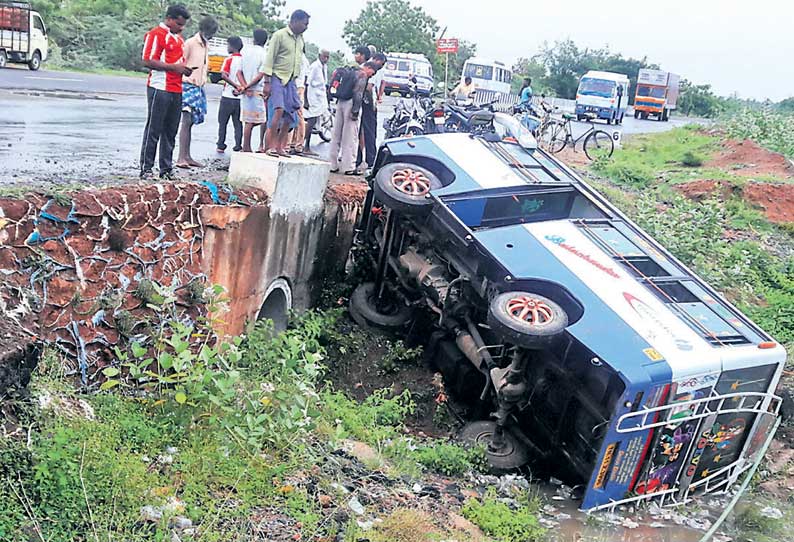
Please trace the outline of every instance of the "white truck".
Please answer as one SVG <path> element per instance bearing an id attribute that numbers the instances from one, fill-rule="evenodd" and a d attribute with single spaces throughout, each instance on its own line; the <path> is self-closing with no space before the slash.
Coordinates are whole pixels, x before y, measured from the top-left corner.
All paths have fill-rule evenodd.
<path id="1" fill-rule="evenodd" d="M 581 77 L 576 96 L 576 116 L 579 121 L 588 118 L 596 118 L 606 120 L 607 124 L 621 124 L 628 105 L 629 77 L 623 74 L 590 70 Z"/>
<path id="2" fill-rule="evenodd" d="M 27 2 L 0 0 L 0 68 L 6 67 L 9 62 L 27 64 L 30 70 L 37 71 L 48 56 L 48 48 L 47 31 L 42 18 L 40 14 L 32 9 L 31 4 Z"/>
<path id="3" fill-rule="evenodd" d="M 639 73 L 634 104 L 634 117 L 646 119 L 651 115 L 655 116 L 659 121 L 668 121 L 670 114 L 676 109 L 680 90 L 680 76 L 667 71 L 647 69 L 641 69 Z"/>

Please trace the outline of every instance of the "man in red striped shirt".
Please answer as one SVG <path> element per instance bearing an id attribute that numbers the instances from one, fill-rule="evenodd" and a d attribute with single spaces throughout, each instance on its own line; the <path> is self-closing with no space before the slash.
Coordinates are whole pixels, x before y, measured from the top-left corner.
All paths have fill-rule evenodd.
<path id="1" fill-rule="evenodd" d="M 191 75 L 192 69 L 184 63 L 184 40 L 181 34 L 190 17 L 188 10 L 179 3 L 168 7 L 164 22 L 146 33 L 143 51 L 143 65 L 150 69 L 147 85 L 148 111 L 140 158 L 141 179 L 151 178 L 156 154 L 159 145 L 159 168 L 160 178 L 172 179 L 173 153 L 180 120 L 182 101 L 182 77 Z"/>

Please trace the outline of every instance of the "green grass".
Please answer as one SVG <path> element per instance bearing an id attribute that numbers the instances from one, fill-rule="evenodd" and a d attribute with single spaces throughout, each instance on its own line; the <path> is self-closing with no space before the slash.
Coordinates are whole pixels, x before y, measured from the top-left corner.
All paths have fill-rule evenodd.
<path id="1" fill-rule="evenodd" d="M 148 72 L 142 71 L 133 71 L 120 69 L 102 68 L 96 68 L 88 69 L 75 67 L 67 64 L 59 63 L 45 63 L 43 68 L 50 70 L 63 72 L 92 74 L 108 76 L 117 76 L 132 77 L 142 79 L 148 77 Z"/>
<path id="2" fill-rule="evenodd" d="M 718 148 L 718 139 L 702 133 L 693 128 L 684 127 L 657 134 L 643 135 L 636 136 L 627 141 L 621 149 L 617 149 L 611 159 L 597 161 L 594 165 L 594 169 L 619 184 L 631 187 L 640 188 L 650 186 L 667 171 L 687 169 L 688 164 L 702 165 Z M 682 172 L 689 175 L 691 171 Z"/>
<path id="3" fill-rule="evenodd" d="M 187 393 L 189 400 L 182 405 L 168 386 L 139 387 L 133 382 L 120 382 L 104 394 L 79 396 L 59 377 L 60 360 L 50 350 L 32 384 L 34 394 L 48 393 L 69 402 L 84 401 L 95 411 L 94 421 L 65 413 L 41 412 L 35 399 L 19 399 L 15 405 L 24 438 L 0 440 L 0 542 L 27 540 L 36 531 L 47 541 L 93 540 L 135 542 L 170 540 L 166 517 L 160 525 L 143 525 L 139 520 L 141 506 L 160 506 L 177 497 L 184 508 L 174 513 L 190 517 L 199 530 L 196 540 L 219 542 L 245 533 L 252 515 L 264 507 L 274 507 L 301 525 L 302 533 L 331 532 L 315 498 L 289 479 L 319 463 L 346 438 L 369 443 L 390 466 L 389 475 L 420 476 L 429 471 L 455 476 L 484 466 L 484 453 L 448 442 L 411 438 L 404 432 L 404 421 L 415 407 L 409 391 L 398 394 L 384 388 L 359 403 L 329 386 L 319 389 L 323 376 L 320 363 L 334 340 L 355 340 L 332 331 L 339 311 L 310 313 L 297 320 L 288 331 L 272 339 L 265 325 L 256 326 L 241 345 L 240 355 L 214 359 L 208 350 L 198 356 L 219 365 L 201 365 L 205 388 Z M 169 339 L 183 361 L 193 359 L 176 334 Z M 224 381 L 237 374 L 227 400 Z M 400 356 L 409 352 L 396 342 L 390 351 Z M 331 495 L 330 480 L 320 479 L 317 483 Z M 186 363 L 182 372 L 189 376 L 197 367 Z M 384 465 L 364 465 L 375 470 Z"/>
<path id="4" fill-rule="evenodd" d="M 532 542 L 545 540 L 545 530 L 538 521 L 538 514 L 540 510 L 540 501 L 526 493 L 519 495 L 516 501 L 519 507 L 515 509 L 498 498 L 495 492 L 492 490 L 481 499 L 471 499 L 466 502 L 462 510 L 462 515 L 480 527 L 484 533 L 497 542 Z"/>

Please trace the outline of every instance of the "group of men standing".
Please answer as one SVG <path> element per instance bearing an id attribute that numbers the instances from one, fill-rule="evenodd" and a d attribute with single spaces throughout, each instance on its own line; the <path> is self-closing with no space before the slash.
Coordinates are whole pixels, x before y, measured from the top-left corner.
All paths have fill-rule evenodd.
<path id="1" fill-rule="evenodd" d="M 305 152 L 303 138 L 309 139 L 312 131 L 304 129 L 306 117 L 318 116 L 328 108 L 325 93 L 319 94 L 311 90 L 326 83 L 317 81 L 327 76 L 324 66 L 328 58 L 327 52 L 311 67 L 320 70 L 307 96 L 303 96 L 304 82 L 308 77 L 309 67 L 305 61 L 303 34 L 309 25 L 309 16 L 304 10 L 296 10 L 290 18 L 288 26 L 273 33 L 269 42 L 266 30 L 254 31 L 254 45 L 245 49 L 239 36 L 227 39 L 229 55 L 222 69 L 222 76 L 226 84 L 219 109 L 219 129 L 218 152 L 225 152 L 227 122 L 232 121 L 235 131 L 235 150 L 251 151 L 251 141 L 255 126 L 261 126 L 259 151 L 278 157 L 288 157 L 290 148 Z M 172 5 L 167 9 L 164 21 L 145 35 L 142 62 L 151 71 L 147 83 L 147 118 L 140 158 L 140 178 L 152 178 L 155 159 L 159 149 L 159 173 L 161 178 L 172 179 L 174 167 L 186 168 L 202 166 L 190 154 L 191 133 L 193 126 L 202 123 L 207 113 L 207 101 L 204 87 L 207 81 L 208 45 L 218 30 L 218 23 L 211 17 L 204 17 L 199 24 L 199 33 L 187 40 L 182 37 L 183 30 L 192 16 L 183 5 Z M 181 130 L 178 162 L 172 163 L 177 133 Z M 306 99 L 315 101 L 306 113 L 302 110 Z"/>
<path id="2" fill-rule="evenodd" d="M 227 39 L 229 57 L 223 63 L 221 76 L 225 83 L 218 112 L 219 128 L 217 147 L 219 153 L 225 153 L 228 122 L 233 122 L 236 151 L 252 152 L 255 127 L 260 126 L 258 151 L 282 159 L 294 154 L 317 156 L 309 147 L 312 133 L 319 118 L 328 111 L 328 51 L 322 50 L 311 65 L 306 58 L 303 34 L 309 26 L 309 15 L 302 9 L 291 14 L 288 26 L 268 35 L 267 31 L 260 29 L 253 31 L 253 45 L 244 46 L 242 38 L 234 36 Z M 204 122 L 207 112 L 207 98 L 204 88 L 207 82 L 209 42 L 218 31 L 218 23 L 211 17 L 203 17 L 195 35 L 185 41 L 181 33 L 192 16 L 183 5 L 172 5 L 167 9 L 164 21 L 145 35 L 142 63 L 150 70 L 147 86 L 148 111 L 140 158 L 140 178 L 152 178 L 155 159 L 159 149 L 159 176 L 171 180 L 174 168 L 202 167 L 190 154 L 192 128 Z M 330 150 L 331 171 L 354 176 L 373 166 L 376 153 L 377 109 L 382 93 L 382 71 L 387 58 L 370 46 L 361 46 L 354 51 L 356 65 L 345 69 L 345 94 L 338 95 L 335 127 Z M 172 161 L 177 133 L 180 145 L 177 162 Z"/>

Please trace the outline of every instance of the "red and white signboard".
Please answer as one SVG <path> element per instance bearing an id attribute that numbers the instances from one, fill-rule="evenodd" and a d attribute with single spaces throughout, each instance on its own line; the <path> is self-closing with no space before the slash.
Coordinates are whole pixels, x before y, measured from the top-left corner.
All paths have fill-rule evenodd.
<path id="1" fill-rule="evenodd" d="M 442 38 L 437 41 L 437 52 L 441 54 L 442 53 L 457 53 L 459 46 L 459 42 L 457 38 Z"/>

